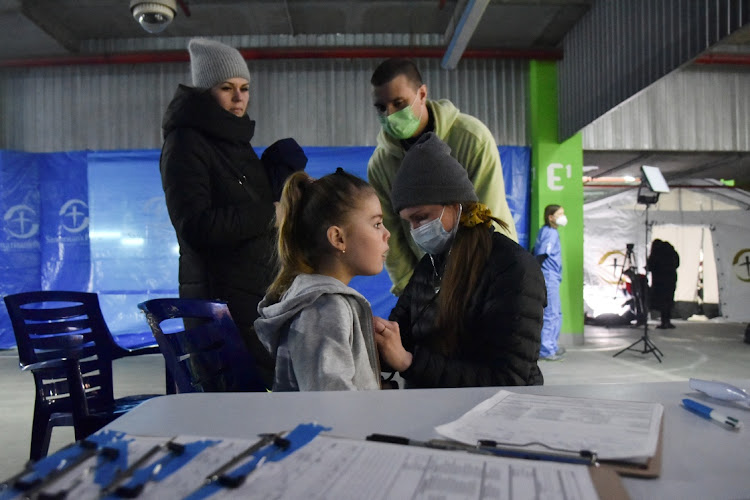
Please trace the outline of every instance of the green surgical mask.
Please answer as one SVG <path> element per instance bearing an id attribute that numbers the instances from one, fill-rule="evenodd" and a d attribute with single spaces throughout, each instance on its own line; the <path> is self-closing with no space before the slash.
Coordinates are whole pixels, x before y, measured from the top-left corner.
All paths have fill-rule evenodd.
<path id="1" fill-rule="evenodd" d="M 401 140 L 410 138 L 417 130 L 419 126 L 421 117 L 417 117 L 412 110 L 412 106 L 419 96 L 417 96 L 412 104 L 400 110 L 389 115 L 378 115 L 379 120 L 384 131 L 391 136 Z"/>

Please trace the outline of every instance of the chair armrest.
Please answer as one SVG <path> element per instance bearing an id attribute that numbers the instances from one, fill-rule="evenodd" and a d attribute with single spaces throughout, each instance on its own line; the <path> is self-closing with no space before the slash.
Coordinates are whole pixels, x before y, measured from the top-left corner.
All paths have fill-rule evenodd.
<path id="1" fill-rule="evenodd" d="M 155 339 L 150 331 L 147 333 L 132 333 L 116 335 L 111 335 L 112 354 L 113 359 L 148 354 L 160 354 L 161 352 Z"/>
<path id="2" fill-rule="evenodd" d="M 21 371 L 31 371 L 33 372 L 39 370 L 60 368 L 64 368 L 69 365 L 69 362 L 72 361 L 78 364 L 78 359 L 69 358 L 58 358 L 56 359 L 48 360 L 30 364 L 28 365 L 21 365 L 20 367 Z"/>
<path id="3" fill-rule="evenodd" d="M 141 355 L 150 354 L 160 354 L 161 352 L 157 344 L 152 346 L 149 346 L 131 349 L 125 348 L 121 346 L 116 346 L 113 358 L 117 359 L 125 357 Z"/>

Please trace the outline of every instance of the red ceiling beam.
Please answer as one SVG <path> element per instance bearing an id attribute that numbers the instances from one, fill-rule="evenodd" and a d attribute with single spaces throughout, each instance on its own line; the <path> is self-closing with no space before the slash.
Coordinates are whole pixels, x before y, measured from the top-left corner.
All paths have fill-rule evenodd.
<path id="1" fill-rule="evenodd" d="M 179 5 L 187 17 L 191 17 L 191 12 L 189 7 L 186 1 L 184 0 L 177 0 L 178 5 Z"/>
<path id="2" fill-rule="evenodd" d="M 707 53 L 696 58 L 694 62 L 697 64 L 703 64 L 707 65 L 710 64 L 733 65 L 750 65 L 750 54 L 715 53 Z"/>

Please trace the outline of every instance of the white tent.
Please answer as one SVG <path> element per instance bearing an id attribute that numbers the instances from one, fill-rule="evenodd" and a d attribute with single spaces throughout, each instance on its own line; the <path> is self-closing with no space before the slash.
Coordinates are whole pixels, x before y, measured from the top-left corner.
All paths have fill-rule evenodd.
<path id="1" fill-rule="evenodd" d="M 617 285 L 623 270 L 627 244 L 633 243 L 633 265 L 643 274 L 651 240 L 658 238 L 670 242 L 681 256 L 675 301 L 697 302 L 699 285 L 702 281 L 702 301 L 707 304 L 718 304 L 720 313 L 727 321 L 750 322 L 750 192 L 725 187 L 716 180 L 693 180 L 660 195 L 657 203 L 648 207 L 637 203 L 637 188 L 584 204 L 584 302 L 590 315 L 597 316 L 603 313 L 621 314 L 624 295 Z"/>

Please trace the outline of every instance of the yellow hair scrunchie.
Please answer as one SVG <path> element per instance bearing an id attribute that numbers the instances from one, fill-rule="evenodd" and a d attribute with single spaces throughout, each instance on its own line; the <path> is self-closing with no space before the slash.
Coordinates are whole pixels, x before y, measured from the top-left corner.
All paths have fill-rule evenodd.
<path id="1" fill-rule="evenodd" d="M 460 222 L 463 226 L 471 228 L 479 225 L 483 225 L 487 227 L 491 226 L 493 218 L 490 209 L 484 204 L 480 203 L 476 203 L 471 206 L 471 208 L 461 215 Z"/>

